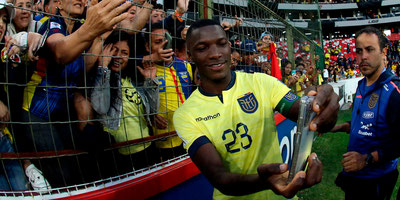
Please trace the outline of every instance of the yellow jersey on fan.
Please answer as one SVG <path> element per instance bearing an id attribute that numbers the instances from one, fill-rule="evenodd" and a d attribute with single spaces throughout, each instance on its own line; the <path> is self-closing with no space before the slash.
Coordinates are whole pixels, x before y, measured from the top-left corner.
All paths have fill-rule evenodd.
<path id="1" fill-rule="evenodd" d="M 144 138 L 150 136 L 149 131 L 146 120 L 144 114 L 145 113 L 142 98 L 133 85 L 130 78 L 121 78 L 122 102 L 123 107 L 121 115 L 120 124 L 117 130 L 109 129 L 105 127 L 104 130 L 110 133 L 114 138 L 116 142 L 123 142 L 136 139 Z M 142 144 L 134 145 L 127 147 L 120 148 L 119 152 L 124 155 L 128 155 L 136 153 L 142 151 L 150 146 L 151 142 L 147 142 Z"/>
<path id="2" fill-rule="evenodd" d="M 176 109 L 182 105 L 192 92 L 192 69 L 190 63 L 181 59 L 175 58 L 170 64 L 166 66 L 156 65 L 157 69 L 157 78 L 159 83 L 160 106 L 158 114 L 168 120 L 168 128 L 163 130 L 164 129 L 156 129 L 155 127 L 154 133 L 157 135 L 169 132 L 175 131 L 173 120 L 173 113 Z M 156 141 L 156 146 L 159 148 L 171 148 L 176 147 L 182 144 L 182 140 L 178 136 L 174 136 L 161 140 Z"/>
<path id="3" fill-rule="evenodd" d="M 280 101 L 290 90 L 290 89 L 276 78 L 261 73 L 247 74 L 249 73 L 232 72 L 232 80 L 229 84 L 227 89 L 222 92 L 222 95 L 216 95 L 205 92 L 200 88 L 194 92 L 191 96 L 181 107 L 177 109 L 174 115 L 174 120 L 178 134 L 184 142 L 184 146 L 188 151 L 189 155 L 193 156 L 198 148 L 209 141 L 216 147 L 227 170 L 232 173 L 249 174 L 256 174 L 258 166 L 263 163 L 282 163 L 279 143 L 274 118 L 274 109 Z M 224 195 L 216 189 L 214 189 L 213 199 L 286 199 L 281 196 L 276 195 L 270 190 L 261 191 L 250 195 L 234 197 Z"/>

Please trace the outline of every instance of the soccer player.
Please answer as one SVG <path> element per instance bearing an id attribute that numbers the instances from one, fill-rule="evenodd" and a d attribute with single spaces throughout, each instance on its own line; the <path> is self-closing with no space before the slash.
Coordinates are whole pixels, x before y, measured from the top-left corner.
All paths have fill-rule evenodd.
<path id="1" fill-rule="evenodd" d="M 398 126 L 400 122 L 399 107 L 400 100 L 399 79 L 388 70 L 384 62 L 386 56 L 388 40 L 379 29 L 371 27 L 366 27 L 355 34 L 356 39 L 355 44 L 357 60 L 361 71 L 365 78 L 359 81 L 354 103 L 351 122 L 347 122 L 336 126 L 331 132 L 344 131 L 350 134 L 348 150 L 343 156 L 342 164 L 344 169 L 338 176 L 335 183 L 344 190 L 346 199 L 390 199 L 392 192 L 397 180 L 398 174 L 397 166 L 400 153 L 399 145 L 400 141 Z"/>
<path id="2" fill-rule="evenodd" d="M 298 97 L 290 92 L 289 88 L 275 78 L 261 73 L 248 74 L 230 71 L 231 59 L 230 44 L 225 33 L 219 24 L 211 20 L 199 20 L 190 27 L 187 34 L 187 42 L 188 55 L 198 68 L 200 76 L 200 86 L 174 114 L 174 121 L 175 127 L 193 161 L 215 188 L 213 199 L 239 198 L 244 199 L 284 199 L 274 193 L 288 197 L 293 197 L 302 187 L 308 187 L 320 182 L 322 175 L 322 164 L 314 153 L 309 156 L 309 168 L 307 172 L 302 171 L 297 174 L 291 183 L 287 184 L 288 166 L 282 163 L 274 119 L 274 110 L 277 110 L 290 119 L 296 120 L 299 108 Z M 338 106 L 338 97 L 329 85 L 318 87 L 318 92 L 312 90 L 309 94 L 317 95 L 312 107 L 318 114 L 310 127 L 314 131 L 325 132 L 333 127 L 337 118 Z"/>

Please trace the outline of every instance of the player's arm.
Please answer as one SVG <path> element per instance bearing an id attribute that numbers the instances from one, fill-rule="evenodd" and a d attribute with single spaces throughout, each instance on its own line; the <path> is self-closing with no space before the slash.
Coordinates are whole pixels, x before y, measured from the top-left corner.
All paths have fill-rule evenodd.
<path id="1" fill-rule="evenodd" d="M 279 102 L 277 106 L 275 107 L 275 111 L 277 111 L 281 113 L 282 115 L 291 120 L 296 122 L 298 117 L 299 105 L 300 101 L 300 97 L 290 91 L 279 101 Z"/>
<path id="2" fill-rule="evenodd" d="M 272 190 L 277 194 L 279 194 L 289 198 L 293 197 L 301 188 L 311 186 L 321 181 L 322 175 L 322 165 L 316 156 L 316 154 L 312 154 L 309 159 L 310 164 L 310 170 L 305 175 L 305 172 L 299 172 L 295 177 L 291 183 L 287 184 L 287 172 L 288 168 L 287 164 L 280 163 L 268 164 L 263 164 L 258 167 L 258 174 L 243 174 L 231 173 L 227 171 L 223 163 L 219 154 L 213 144 L 208 141 L 207 137 L 203 136 L 196 140 L 188 150 L 189 154 L 196 165 L 207 178 L 213 186 L 226 195 L 237 196 L 245 195 L 268 189 Z M 203 144 L 197 148 L 198 144 Z"/>
<path id="3" fill-rule="evenodd" d="M 337 94 L 333 90 L 332 86 L 325 84 L 326 85 L 321 85 L 310 90 L 307 93 L 308 96 L 315 96 L 313 103 L 313 111 L 317 113 L 317 115 L 310 124 L 310 130 L 319 132 L 324 133 L 330 131 L 335 125 L 337 120 L 337 116 L 339 108 L 339 103 L 338 105 L 339 98 Z M 293 99 L 292 95 L 295 95 L 290 92 L 283 97 L 275 108 L 275 110 L 279 112 L 287 118 L 293 121 L 297 121 L 299 110 L 299 98 L 292 100 Z"/>
<path id="4" fill-rule="evenodd" d="M 400 155 L 400 148 L 398 148 L 400 145 L 400 136 L 398 133 L 398 126 L 400 123 L 400 105 L 399 107 L 400 99 L 400 92 L 396 89 L 392 92 L 387 108 L 386 115 L 389 126 L 390 133 L 388 137 L 391 137 L 390 142 L 387 144 L 382 144 L 380 145 L 380 149 L 377 150 L 378 154 L 378 158 L 376 159 L 375 157 L 374 161 L 381 162 L 386 162 L 394 159 L 399 157 Z"/>
<path id="5" fill-rule="evenodd" d="M 351 121 L 348 121 L 341 124 L 338 124 L 333 127 L 334 128 L 329 131 L 331 132 L 341 132 L 350 133 L 351 123 Z"/>

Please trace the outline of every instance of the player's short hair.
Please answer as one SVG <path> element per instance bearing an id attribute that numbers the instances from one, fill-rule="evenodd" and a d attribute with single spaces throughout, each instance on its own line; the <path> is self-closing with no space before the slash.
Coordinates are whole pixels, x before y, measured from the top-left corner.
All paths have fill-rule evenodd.
<path id="1" fill-rule="evenodd" d="M 189 41 L 192 35 L 192 32 L 197 29 L 207 26 L 214 26 L 214 25 L 218 26 L 223 30 L 222 26 L 216 21 L 209 19 L 200 19 L 193 23 L 189 28 L 187 32 L 186 40 Z"/>
<path id="2" fill-rule="evenodd" d="M 373 34 L 377 35 L 379 42 L 380 50 L 382 51 L 388 45 L 389 41 L 380 30 L 374 27 L 368 26 L 358 31 L 355 35 L 355 39 L 357 39 L 360 35 L 364 33 L 369 34 Z"/>

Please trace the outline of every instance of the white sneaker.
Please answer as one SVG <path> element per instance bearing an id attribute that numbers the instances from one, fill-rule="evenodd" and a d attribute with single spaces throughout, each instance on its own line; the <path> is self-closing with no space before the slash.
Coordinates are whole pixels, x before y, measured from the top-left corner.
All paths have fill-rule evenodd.
<path id="1" fill-rule="evenodd" d="M 30 164 L 25 170 L 26 175 L 29 179 L 29 181 L 31 185 L 34 190 L 50 190 L 51 188 L 50 184 L 48 182 L 44 177 L 42 174 L 42 172 L 33 165 L 35 164 Z"/>

